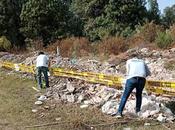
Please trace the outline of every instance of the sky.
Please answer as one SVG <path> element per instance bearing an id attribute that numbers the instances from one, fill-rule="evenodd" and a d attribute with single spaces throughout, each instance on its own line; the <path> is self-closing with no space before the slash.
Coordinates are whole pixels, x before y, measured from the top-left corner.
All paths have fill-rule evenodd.
<path id="1" fill-rule="evenodd" d="M 175 4 L 175 0 L 157 0 L 157 1 L 159 5 L 159 9 L 161 12 L 162 14 L 163 12 L 163 11 L 167 6 L 171 6 L 170 7 Z"/>

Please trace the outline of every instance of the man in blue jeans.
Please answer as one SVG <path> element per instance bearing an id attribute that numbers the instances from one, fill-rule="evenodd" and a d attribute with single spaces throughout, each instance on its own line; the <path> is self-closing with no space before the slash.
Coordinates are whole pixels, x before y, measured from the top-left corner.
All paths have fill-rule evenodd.
<path id="1" fill-rule="evenodd" d="M 36 71 L 37 75 L 38 86 L 40 90 L 42 87 L 42 82 L 41 77 L 42 73 L 43 73 L 45 81 L 46 88 L 49 88 L 48 72 L 49 62 L 49 58 L 43 53 L 45 52 L 39 52 L 38 56 L 36 60 L 36 68 L 37 70 L 36 69 L 37 73 Z"/>
<path id="2" fill-rule="evenodd" d="M 116 117 L 118 118 L 122 117 L 122 113 L 125 106 L 127 100 L 134 88 L 136 88 L 136 108 L 135 110 L 137 114 L 140 110 L 142 102 L 142 92 L 144 88 L 146 82 L 146 78 L 149 74 L 150 76 L 150 72 L 146 64 L 143 60 L 139 59 L 138 59 L 136 54 L 133 54 L 132 57 L 134 58 L 127 60 L 126 65 L 126 70 L 127 78 L 124 92 L 122 96 Z"/>

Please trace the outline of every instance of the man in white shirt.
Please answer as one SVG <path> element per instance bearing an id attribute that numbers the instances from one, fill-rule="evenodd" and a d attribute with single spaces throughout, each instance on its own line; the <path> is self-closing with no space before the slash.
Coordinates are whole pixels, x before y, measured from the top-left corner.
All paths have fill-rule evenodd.
<path id="1" fill-rule="evenodd" d="M 116 115 L 117 119 L 118 118 L 122 117 L 122 113 L 125 106 L 127 100 L 134 88 L 136 88 L 136 108 L 135 110 L 137 114 L 140 110 L 142 102 L 142 92 L 144 88 L 146 82 L 146 78 L 149 74 L 150 76 L 150 72 L 146 64 L 143 60 L 137 58 L 137 54 L 136 56 L 135 54 L 131 56 L 134 58 L 127 60 L 126 65 L 126 70 L 127 78 L 125 86 L 125 89 L 121 99 L 117 114 Z"/>
<path id="2" fill-rule="evenodd" d="M 48 73 L 49 62 L 49 58 L 43 53 L 45 52 L 39 52 L 38 56 L 36 60 L 36 66 L 37 72 L 37 76 L 38 86 L 40 90 L 42 87 L 42 82 L 41 77 L 42 73 L 43 73 L 45 81 L 46 88 L 50 87 L 49 86 Z"/>

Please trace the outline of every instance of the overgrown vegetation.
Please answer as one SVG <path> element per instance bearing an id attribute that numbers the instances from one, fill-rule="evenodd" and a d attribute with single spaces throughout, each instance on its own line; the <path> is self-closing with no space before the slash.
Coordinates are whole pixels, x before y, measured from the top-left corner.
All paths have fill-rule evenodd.
<path id="1" fill-rule="evenodd" d="M 155 38 L 158 47 L 161 48 L 165 49 L 169 47 L 171 44 L 173 40 L 171 36 L 168 32 L 158 32 L 157 35 L 156 40 Z"/>
<path id="2" fill-rule="evenodd" d="M 66 1 L 58 0 L 49 0 L 51 1 L 35 0 L 0 0 L 0 37 L 5 36 L 10 42 L 12 48 L 22 49 L 28 47 L 34 47 L 40 50 L 42 47 L 55 46 L 59 46 L 64 56 L 87 55 L 91 52 L 99 54 L 102 51 L 108 54 L 118 54 L 115 52 L 121 52 L 128 48 L 138 44 L 138 42 L 143 42 L 140 44 L 152 44 L 163 49 L 175 43 L 170 39 L 169 35 L 170 35 L 174 41 L 174 34 L 173 26 L 175 17 L 174 10 L 175 5 L 166 8 L 163 14 L 160 13 L 157 1 L 147 0 L 122 1 L 104 0 L 64 0 Z M 0 50 L 9 50 L 10 46 Z M 146 9 L 146 2 L 148 6 Z M 166 42 L 163 46 L 163 42 Z M 37 44 L 38 42 L 42 44 Z M 168 30 L 168 34 L 166 30 Z"/>
<path id="3" fill-rule="evenodd" d="M 8 51 L 12 46 L 10 41 L 4 36 L 3 36 L 1 37 L 0 38 L 0 51 Z"/>

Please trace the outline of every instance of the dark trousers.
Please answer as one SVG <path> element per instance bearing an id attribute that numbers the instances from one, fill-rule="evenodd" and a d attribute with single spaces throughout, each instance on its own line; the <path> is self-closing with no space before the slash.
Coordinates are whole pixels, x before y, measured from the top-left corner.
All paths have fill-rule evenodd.
<path id="1" fill-rule="evenodd" d="M 48 67 L 40 66 L 42 67 L 37 67 L 37 75 L 38 87 L 41 88 L 42 88 L 42 78 L 41 80 L 42 73 L 43 73 L 45 81 L 45 85 L 47 89 L 49 86 L 48 73 Z"/>
<path id="2" fill-rule="evenodd" d="M 135 87 L 136 89 L 136 112 L 139 112 L 141 107 L 142 101 L 142 92 L 145 85 L 146 79 L 141 77 L 132 77 L 134 78 L 127 79 L 124 92 L 122 96 L 118 110 L 118 112 L 122 114 L 124 108 L 127 100 L 129 96 Z"/>

